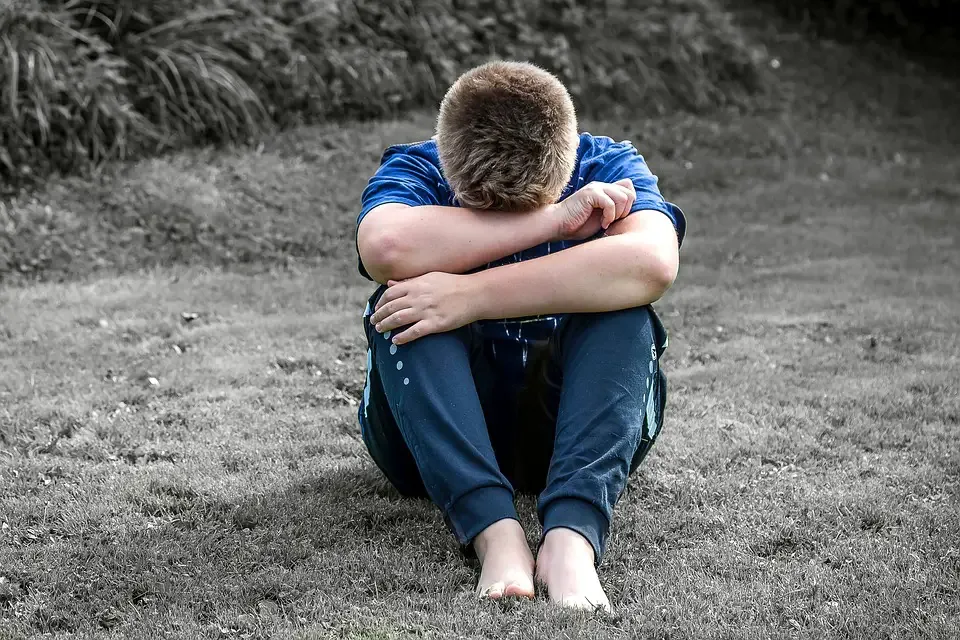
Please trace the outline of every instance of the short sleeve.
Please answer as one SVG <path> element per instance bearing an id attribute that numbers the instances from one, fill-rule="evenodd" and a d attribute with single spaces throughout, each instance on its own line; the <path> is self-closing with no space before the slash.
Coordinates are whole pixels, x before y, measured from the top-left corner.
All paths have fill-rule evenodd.
<path id="1" fill-rule="evenodd" d="M 389 203 L 405 204 L 410 206 L 439 205 L 443 200 L 443 192 L 444 180 L 437 166 L 426 156 L 416 153 L 412 147 L 399 145 L 387 149 L 381 160 L 381 164 L 374 176 L 369 180 L 361 196 L 361 210 L 357 220 L 357 224 L 375 207 Z"/>
<path id="2" fill-rule="evenodd" d="M 630 142 L 614 142 L 608 138 L 596 138 L 594 152 L 586 161 L 582 175 L 585 183 L 597 181 L 611 184 L 626 177 L 632 180 L 637 196 L 630 213 L 642 210 L 655 210 L 664 213 L 672 222 L 676 230 L 679 243 L 682 244 L 686 229 L 685 213 L 676 205 L 665 201 L 658 188 L 658 178 L 651 172 L 642 156 Z"/>
<path id="3" fill-rule="evenodd" d="M 361 195 L 361 209 L 357 219 L 357 230 L 361 221 L 370 211 L 378 206 L 390 203 L 403 204 L 411 206 L 440 205 L 446 201 L 446 184 L 436 163 L 432 161 L 429 152 L 422 148 L 429 143 L 419 143 L 414 145 L 398 145 L 388 148 L 382 156 L 380 166 L 374 175 L 368 182 Z M 358 250 L 358 267 L 361 274 L 367 279 L 371 279 L 360 259 Z"/>

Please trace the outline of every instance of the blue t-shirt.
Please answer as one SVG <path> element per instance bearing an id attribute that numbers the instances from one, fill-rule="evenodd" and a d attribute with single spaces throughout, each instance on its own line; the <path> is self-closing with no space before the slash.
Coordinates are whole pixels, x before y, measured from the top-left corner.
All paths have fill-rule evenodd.
<path id="1" fill-rule="evenodd" d="M 383 154 L 379 168 L 362 193 L 358 225 L 368 212 L 379 205 L 395 203 L 417 206 L 429 205 L 458 206 L 449 185 L 443 175 L 435 139 L 421 142 L 391 146 Z M 648 210 L 660 211 L 671 220 L 681 243 L 687 226 L 681 208 L 664 200 L 657 186 L 658 181 L 634 146 L 629 141 L 617 142 L 608 137 L 582 133 L 572 178 L 562 193 L 561 201 L 583 186 L 595 181 L 610 183 L 629 177 L 634 183 L 636 199 L 631 211 Z M 491 351 L 497 359 L 513 352 L 525 365 L 529 343 L 550 338 L 562 316 L 551 315 L 514 319 L 481 321 L 483 337 L 491 342 Z M 583 241 L 559 241 L 544 243 L 487 264 L 482 269 L 539 257 L 565 249 Z M 359 270 L 364 277 L 371 278 L 359 261 Z"/>

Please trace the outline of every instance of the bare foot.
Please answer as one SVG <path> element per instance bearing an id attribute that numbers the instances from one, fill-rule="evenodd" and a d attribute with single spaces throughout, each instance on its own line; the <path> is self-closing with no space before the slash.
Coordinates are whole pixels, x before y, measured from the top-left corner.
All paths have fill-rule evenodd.
<path id="1" fill-rule="evenodd" d="M 513 519 L 502 519 L 484 529 L 475 539 L 473 544 L 482 567 L 477 589 L 478 596 L 496 599 L 506 596 L 534 597 L 533 573 L 534 567 L 534 560 L 520 523 Z"/>
<path id="2" fill-rule="evenodd" d="M 537 579 L 546 587 L 550 600 L 566 607 L 591 610 L 599 608 L 609 613 L 612 611 L 609 601 L 600 584 L 594 564 L 595 554 L 589 542 L 577 532 L 566 528 L 555 528 L 547 532 L 537 558 L 536 567 Z"/>

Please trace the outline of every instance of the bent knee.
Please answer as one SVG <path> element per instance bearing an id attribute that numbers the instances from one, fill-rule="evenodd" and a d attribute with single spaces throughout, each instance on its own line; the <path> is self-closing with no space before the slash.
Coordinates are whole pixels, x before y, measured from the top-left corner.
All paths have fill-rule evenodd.
<path id="1" fill-rule="evenodd" d="M 592 324 L 604 325 L 607 330 L 615 331 L 620 327 L 635 333 L 639 327 L 654 325 L 654 312 L 650 305 L 641 306 L 612 311 L 578 314 L 572 314 L 569 318 L 569 322 L 575 325 Z"/>

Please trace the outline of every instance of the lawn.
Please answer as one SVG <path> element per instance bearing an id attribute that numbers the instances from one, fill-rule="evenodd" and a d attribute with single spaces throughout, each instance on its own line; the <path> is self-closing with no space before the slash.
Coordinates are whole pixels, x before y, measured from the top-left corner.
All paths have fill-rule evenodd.
<path id="1" fill-rule="evenodd" d="M 477 602 L 472 593 L 478 569 L 465 560 L 431 504 L 398 498 L 367 457 L 355 422 L 365 363 L 359 316 L 371 286 L 357 275 L 351 235 L 356 199 L 385 144 L 430 136 L 431 117 L 290 131 L 258 149 L 189 152 L 133 165 L 96 183 L 61 179 L 23 206 L 78 212 L 93 191 L 115 199 L 106 212 L 203 215 L 204 224 L 183 253 L 106 225 L 103 245 L 46 278 L 10 281 L 0 295 L 0 638 L 67 637 L 289 638 L 510 637 L 950 638 L 960 630 L 960 145 L 928 77 L 869 66 L 851 100 L 838 79 L 819 105 L 794 96 L 777 112 L 586 123 L 593 132 L 634 139 L 690 221 L 679 281 L 657 307 L 672 334 L 665 363 L 671 390 L 664 435 L 620 502 L 601 576 L 617 612 L 614 618 L 560 611 L 546 602 Z M 781 69 L 796 89 L 853 63 L 849 51 L 826 47 L 809 52 L 810 66 L 791 72 L 788 54 Z M 534 500 L 523 496 L 520 503 L 528 517 Z"/>

